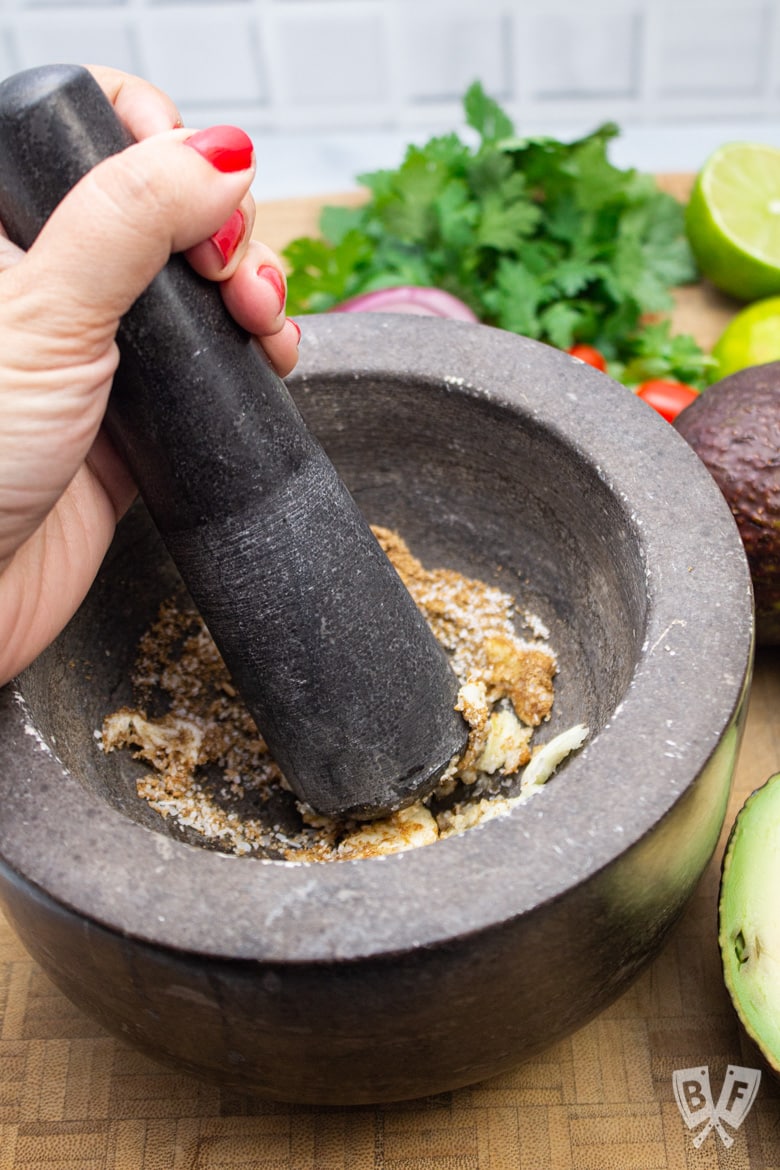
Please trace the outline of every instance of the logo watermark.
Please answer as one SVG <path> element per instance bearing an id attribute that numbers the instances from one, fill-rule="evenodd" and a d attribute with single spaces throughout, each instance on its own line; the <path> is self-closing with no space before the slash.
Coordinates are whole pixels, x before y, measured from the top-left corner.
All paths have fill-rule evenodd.
<path id="1" fill-rule="evenodd" d="M 761 1079 L 761 1070 L 728 1065 L 716 1105 L 714 1104 L 710 1084 L 709 1068 L 705 1066 L 675 1070 L 672 1077 L 675 1097 L 680 1113 L 688 1128 L 692 1130 L 703 1126 L 693 1138 L 693 1146 L 698 1149 L 714 1128 L 726 1148 L 733 1144 L 733 1136 L 722 1126 L 724 1121 L 735 1130 L 742 1125 L 754 1102 Z"/>

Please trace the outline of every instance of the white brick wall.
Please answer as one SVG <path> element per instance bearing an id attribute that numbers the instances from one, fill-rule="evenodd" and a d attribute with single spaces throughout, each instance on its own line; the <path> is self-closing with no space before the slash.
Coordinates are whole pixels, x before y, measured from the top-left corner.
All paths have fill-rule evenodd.
<path id="1" fill-rule="evenodd" d="M 740 123 L 770 140 L 780 131 L 780 0 L 232 0 L 222 3 L 191 0 L 0 0 L 0 77 L 32 65 L 54 61 L 98 61 L 135 72 L 159 84 L 176 99 L 188 125 L 234 120 L 268 146 L 277 167 L 309 165 L 313 190 L 339 172 L 339 157 L 363 170 L 407 138 L 460 126 L 462 92 L 475 77 L 501 100 L 522 130 L 585 131 L 605 119 L 617 120 L 634 141 L 700 129 L 703 144 L 709 128 Z"/>

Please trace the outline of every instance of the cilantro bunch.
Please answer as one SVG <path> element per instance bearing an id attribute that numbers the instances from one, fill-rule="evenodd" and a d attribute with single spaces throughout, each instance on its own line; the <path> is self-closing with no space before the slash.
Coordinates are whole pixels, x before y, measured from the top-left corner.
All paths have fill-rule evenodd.
<path id="1" fill-rule="evenodd" d="M 370 195 L 360 208 L 325 207 L 320 220 L 321 238 L 301 237 L 284 250 L 289 267 L 289 310 L 293 313 L 323 311 L 352 296 L 395 285 L 434 286 L 459 297 L 485 322 L 567 349 L 579 341 L 596 346 L 608 360 L 611 372 L 630 381 L 639 361 L 656 376 L 674 376 L 700 386 L 706 379 L 707 360 L 692 338 L 671 338 L 666 321 L 646 333 L 644 320 L 672 308 L 670 288 L 696 279 L 696 270 L 685 234 L 683 206 L 658 189 L 652 177 L 613 166 L 607 158 L 607 145 L 619 130 L 607 123 L 582 139 L 567 144 L 550 137 L 518 137 L 504 111 L 475 82 L 464 96 L 465 118 L 479 140 L 472 146 L 455 133 L 432 138 L 423 146 L 410 146 L 400 167 L 358 176 Z"/>

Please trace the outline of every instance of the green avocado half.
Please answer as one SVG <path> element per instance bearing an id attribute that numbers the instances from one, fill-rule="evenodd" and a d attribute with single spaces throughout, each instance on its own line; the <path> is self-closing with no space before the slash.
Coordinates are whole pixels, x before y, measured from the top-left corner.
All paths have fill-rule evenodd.
<path id="1" fill-rule="evenodd" d="M 719 942 L 725 981 L 736 1011 L 746 1031 L 757 1045 L 770 1066 L 780 1073 L 780 773 L 776 773 L 747 799 L 735 820 L 723 859 L 719 905 Z"/>

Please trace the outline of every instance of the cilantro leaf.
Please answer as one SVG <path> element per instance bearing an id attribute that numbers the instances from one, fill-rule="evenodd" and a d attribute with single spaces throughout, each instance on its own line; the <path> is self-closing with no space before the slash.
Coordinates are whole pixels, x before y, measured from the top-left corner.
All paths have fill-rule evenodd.
<path id="1" fill-rule="evenodd" d="M 372 243 L 363 233 L 354 229 L 345 233 L 336 246 L 327 241 L 305 237 L 292 242 L 284 253 L 296 276 L 292 286 L 288 291 L 288 310 L 292 314 L 308 311 L 312 312 L 323 311 L 355 294 L 360 289 L 362 269 L 370 263 L 373 251 Z"/>
<path id="2" fill-rule="evenodd" d="M 320 218 L 319 225 L 323 238 L 333 244 L 339 244 L 350 231 L 360 230 L 364 217 L 363 207 L 326 206 L 322 211 Z"/>
<path id="3" fill-rule="evenodd" d="M 479 82 L 474 82 L 467 91 L 464 98 L 464 108 L 467 124 L 477 131 L 484 142 L 494 142 L 511 136 L 515 133 L 513 123 L 495 101 L 487 95 Z"/>
<path id="4" fill-rule="evenodd" d="M 485 294 L 485 300 L 491 307 L 493 317 L 498 325 L 508 330 L 533 338 L 539 337 L 541 330 L 537 309 L 544 299 L 544 286 L 541 280 L 521 264 L 502 258 L 497 267 L 494 287 Z"/>
<path id="5" fill-rule="evenodd" d="M 583 292 L 590 285 L 600 278 L 602 270 L 601 266 L 575 254 L 571 254 L 558 262 L 552 275 L 555 286 L 564 296 L 571 297 Z"/>
<path id="6" fill-rule="evenodd" d="M 566 301 L 557 301 L 541 312 L 540 317 L 544 333 L 553 345 L 563 349 L 570 349 L 577 335 L 578 328 L 583 322 L 584 314 L 576 305 Z"/>
<path id="7" fill-rule="evenodd" d="M 532 234 L 542 215 L 540 208 L 532 203 L 509 199 L 497 191 L 486 194 L 482 202 L 476 236 L 478 245 L 500 251 L 515 252 L 521 251 L 521 241 Z"/>

